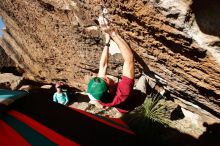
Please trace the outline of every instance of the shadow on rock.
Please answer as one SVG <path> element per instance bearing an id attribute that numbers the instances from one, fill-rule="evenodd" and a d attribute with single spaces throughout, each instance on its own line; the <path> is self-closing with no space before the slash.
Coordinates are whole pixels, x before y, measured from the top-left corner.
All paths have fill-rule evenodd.
<path id="1" fill-rule="evenodd" d="M 220 18 L 219 20 L 220 14 L 220 1 L 218 0 L 211 0 L 213 1 L 207 0 L 193 0 L 193 3 L 191 7 L 192 11 L 195 15 L 195 18 L 197 23 L 199 27 L 202 32 L 207 34 L 217 36 L 219 37 L 220 35 Z"/>
<path id="2" fill-rule="evenodd" d="M 202 124 L 206 127 L 206 132 L 203 133 L 199 138 L 199 145 L 208 146 L 218 146 L 220 143 L 220 123 L 216 123 L 209 125 L 206 123 Z"/>

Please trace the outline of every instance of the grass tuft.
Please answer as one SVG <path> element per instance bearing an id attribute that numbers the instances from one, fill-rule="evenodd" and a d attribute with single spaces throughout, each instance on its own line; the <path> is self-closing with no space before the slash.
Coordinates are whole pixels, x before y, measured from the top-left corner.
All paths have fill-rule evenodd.
<path id="1" fill-rule="evenodd" d="M 165 98 L 158 93 L 152 93 L 152 94 L 148 96 L 142 106 L 141 106 L 137 108 L 133 111 L 126 117 L 125 116 L 125 121 L 127 121 L 128 125 L 138 134 L 146 136 L 148 135 L 153 136 L 160 134 L 161 129 L 166 128 L 170 123 L 170 113 L 171 107 L 170 109 L 168 105 L 166 105 Z"/>

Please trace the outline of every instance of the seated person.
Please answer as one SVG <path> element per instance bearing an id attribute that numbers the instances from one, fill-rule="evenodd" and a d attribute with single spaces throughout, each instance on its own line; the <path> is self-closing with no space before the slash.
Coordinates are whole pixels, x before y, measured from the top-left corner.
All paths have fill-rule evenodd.
<path id="1" fill-rule="evenodd" d="M 68 97 L 66 90 L 64 90 L 63 86 L 64 88 L 64 83 L 60 82 L 58 82 L 55 87 L 56 87 L 56 91 L 58 92 L 54 93 L 53 97 L 53 101 L 64 105 L 67 105 L 69 100 Z"/>

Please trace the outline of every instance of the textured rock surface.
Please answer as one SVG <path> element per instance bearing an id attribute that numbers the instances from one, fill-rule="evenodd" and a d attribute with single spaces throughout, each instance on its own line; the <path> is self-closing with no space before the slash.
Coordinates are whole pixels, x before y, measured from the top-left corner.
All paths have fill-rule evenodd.
<path id="1" fill-rule="evenodd" d="M 21 83 L 23 79 L 23 77 L 16 76 L 10 73 L 2 73 L 4 74 L 0 74 L 0 88 L 8 89 L 12 89 L 13 90 L 18 89 L 18 88 Z"/>
<path id="2" fill-rule="evenodd" d="M 85 75 L 97 72 L 99 59 L 102 48 L 103 37 L 98 29 L 91 30 L 92 26 L 97 26 L 96 22 L 103 6 L 106 7 L 109 13 L 108 17 L 112 25 L 118 29 L 121 34 L 128 42 L 134 51 L 136 62 L 136 72 L 138 77 L 142 69 L 146 72 L 150 72 L 161 78 L 166 87 L 170 92 L 171 96 L 186 100 L 197 105 L 218 117 L 220 110 L 219 104 L 220 96 L 220 66 L 218 62 L 219 38 L 219 9 L 219 2 L 215 0 L 211 2 L 207 0 L 196 0 L 192 1 L 188 0 L 138 0 L 134 1 L 130 0 L 109 0 L 101 5 L 102 0 L 87 0 L 83 1 L 71 0 L 31 0 L 27 1 L 19 0 L 2 0 L 0 4 L 0 15 L 2 16 L 7 29 L 4 32 L 3 37 L 0 41 L 0 44 L 8 55 L 25 71 L 26 77 L 42 82 L 53 83 L 58 80 L 63 80 L 75 87 L 82 89 L 85 84 Z M 120 76 L 122 61 L 120 55 L 114 55 L 110 60 L 110 66 L 109 73 L 116 76 Z"/>
<path id="3" fill-rule="evenodd" d="M 113 118 L 118 118 L 120 117 L 120 113 L 118 112 L 116 108 L 111 108 L 113 107 L 106 109 L 98 108 L 94 105 L 87 102 L 74 102 L 73 104 L 68 107 L 79 109 L 93 114 L 97 114 L 103 116 L 107 116 Z"/>

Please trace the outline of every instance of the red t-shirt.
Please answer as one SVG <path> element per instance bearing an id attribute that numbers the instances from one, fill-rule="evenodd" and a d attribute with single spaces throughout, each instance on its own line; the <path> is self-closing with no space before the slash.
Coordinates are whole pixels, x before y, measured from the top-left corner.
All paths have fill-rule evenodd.
<path id="1" fill-rule="evenodd" d="M 113 99 L 112 102 L 108 103 L 99 102 L 104 106 L 106 106 L 110 107 L 115 106 L 118 110 L 120 112 L 124 113 L 129 111 L 129 108 L 126 108 L 130 105 L 128 104 L 132 104 L 133 103 L 128 103 L 126 102 L 127 105 L 126 106 L 123 104 L 121 103 L 126 103 L 125 102 L 129 97 L 129 95 L 130 97 L 133 90 L 134 83 L 134 79 L 131 79 L 125 76 L 122 76 L 122 78 L 120 82 L 118 83 L 117 88 L 116 94 Z"/>

